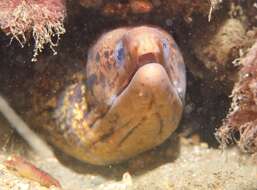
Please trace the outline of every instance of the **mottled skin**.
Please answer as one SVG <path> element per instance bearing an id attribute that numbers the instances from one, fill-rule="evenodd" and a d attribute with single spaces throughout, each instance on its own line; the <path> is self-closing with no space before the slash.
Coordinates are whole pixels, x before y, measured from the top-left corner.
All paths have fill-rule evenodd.
<path id="1" fill-rule="evenodd" d="M 88 60 L 86 70 L 87 76 L 85 81 L 80 83 L 69 86 L 61 95 L 56 107 L 54 117 L 57 125 L 63 133 L 64 138 L 63 142 L 53 142 L 59 147 L 67 153 L 79 159 L 93 164 L 102 165 L 120 162 L 161 144 L 177 127 L 181 117 L 185 92 L 185 69 L 183 59 L 177 46 L 171 36 L 161 29 L 147 26 L 127 28 L 120 28 L 102 35 L 88 53 Z"/>

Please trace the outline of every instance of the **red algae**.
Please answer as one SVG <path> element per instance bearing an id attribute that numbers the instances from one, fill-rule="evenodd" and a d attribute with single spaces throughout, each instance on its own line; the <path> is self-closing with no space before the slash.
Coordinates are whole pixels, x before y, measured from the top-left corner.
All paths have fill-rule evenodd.
<path id="1" fill-rule="evenodd" d="M 27 40 L 27 34 L 32 34 L 35 43 L 34 54 L 32 61 L 36 61 L 36 57 L 43 49 L 45 44 L 49 44 L 54 53 L 56 53 L 54 48 L 57 44 L 61 34 L 65 34 L 65 30 L 63 24 L 66 14 L 66 8 L 64 0 L 0 0 L 0 27 L 6 34 L 19 41 L 22 47 L 23 47 Z M 57 43 L 52 40 L 57 37 Z"/>
<path id="2" fill-rule="evenodd" d="M 257 90 L 257 41 L 255 43 L 246 56 L 241 62 L 242 67 L 239 72 L 239 80 L 235 85 L 232 94 L 232 101 L 231 110 L 227 117 L 224 121 L 223 126 L 218 130 L 216 135 L 221 141 L 224 145 L 233 141 L 237 142 L 239 146 L 243 151 L 251 153 L 257 153 Z"/>

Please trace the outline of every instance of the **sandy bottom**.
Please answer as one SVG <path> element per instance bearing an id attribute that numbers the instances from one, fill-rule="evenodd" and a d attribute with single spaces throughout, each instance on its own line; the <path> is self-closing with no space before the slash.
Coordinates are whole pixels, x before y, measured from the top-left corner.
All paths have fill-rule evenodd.
<path id="1" fill-rule="evenodd" d="M 158 157 L 162 156 L 157 149 L 145 155 L 140 156 L 125 164 L 103 167 L 97 167 L 84 164 L 69 158 L 58 159 L 54 158 L 43 159 L 30 153 L 29 159 L 38 167 L 52 175 L 54 178 L 58 179 L 64 189 L 71 190 L 139 190 L 203 190 L 257 190 L 257 163 L 256 158 L 240 154 L 236 149 L 230 149 L 222 152 L 221 150 L 209 148 L 204 142 L 197 145 L 193 145 L 189 143 L 184 139 L 180 139 L 180 144 L 179 153 L 161 163 L 154 165 L 154 156 L 148 161 L 149 156 L 154 155 Z M 3 161 L 7 158 L 7 154 L 3 150 L 0 155 L 0 190 L 5 190 L 9 189 L 16 190 L 28 190 L 47 189 L 36 182 L 19 176 L 17 173 L 8 169 L 4 166 Z M 175 148 L 167 148 L 172 141 L 168 141 L 165 150 L 166 157 Z M 48 189 L 58 189 L 54 187 Z"/>

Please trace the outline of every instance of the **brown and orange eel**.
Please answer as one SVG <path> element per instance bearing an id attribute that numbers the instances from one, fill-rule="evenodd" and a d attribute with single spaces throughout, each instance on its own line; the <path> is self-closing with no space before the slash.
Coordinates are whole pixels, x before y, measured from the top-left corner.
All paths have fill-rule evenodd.
<path id="1" fill-rule="evenodd" d="M 185 68 L 183 59 L 177 45 L 171 36 L 161 28 L 146 26 L 122 28 L 116 29 L 102 35 L 88 53 L 88 60 L 86 70 L 86 80 L 70 86 L 61 94 L 54 112 L 54 118 L 57 125 L 63 133 L 64 143 L 54 143 L 65 152 L 80 160 L 93 164 L 102 165 L 117 163 L 128 159 L 140 153 L 159 145 L 172 134 L 177 127 L 181 118 L 186 86 Z"/>

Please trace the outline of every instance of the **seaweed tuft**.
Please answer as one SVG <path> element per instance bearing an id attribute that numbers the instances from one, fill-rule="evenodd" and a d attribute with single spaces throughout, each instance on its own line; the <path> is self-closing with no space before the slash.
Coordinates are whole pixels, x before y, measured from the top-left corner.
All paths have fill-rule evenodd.
<path id="1" fill-rule="evenodd" d="M 40 0 L 36 1 L 32 0 L 2 0 L 0 3 L 0 27 L 7 35 L 11 36 L 11 40 L 16 39 L 20 44 L 23 48 L 29 37 L 33 36 L 34 42 L 34 52 L 33 56 L 32 61 L 36 61 L 37 56 L 43 50 L 45 45 L 48 43 L 54 54 L 56 54 L 54 47 L 58 46 L 57 45 L 61 35 L 65 33 L 65 29 L 63 23 L 66 15 L 66 11 L 65 2 L 62 0 Z"/>

